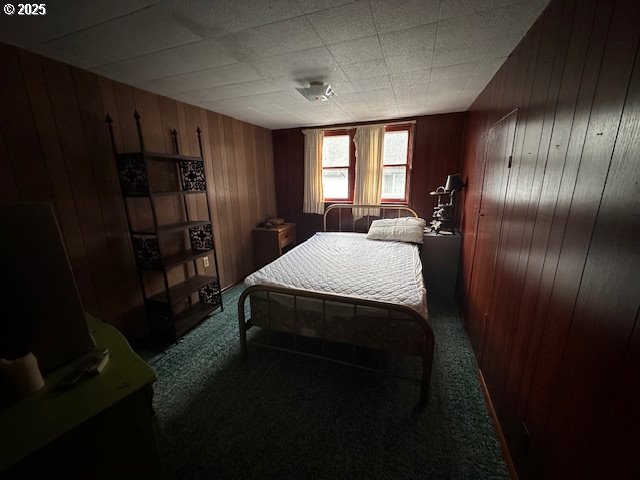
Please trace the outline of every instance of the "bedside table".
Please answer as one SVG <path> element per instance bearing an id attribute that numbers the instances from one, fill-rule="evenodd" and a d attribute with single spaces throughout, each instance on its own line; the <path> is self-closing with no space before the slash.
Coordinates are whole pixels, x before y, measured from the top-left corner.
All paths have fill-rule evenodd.
<path id="1" fill-rule="evenodd" d="M 274 228 L 257 227 L 253 229 L 254 248 L 257 268 L 261 268 L 282 255 L 284 251 L 288 250 L 296 245 L 296 235 L 295 224 L 291 223 L 285 223 Z"/>
<path id="2" fill-rule="evenodd" d="M 438 298 L 444 300 L 450 300 L 454 298 L 457 279 L 460 249 L 461 249 L 461 237 L 459 233 L 449 234 L 437 234 L 425 231 L 420 255 L 422 262 L 423 274 L 427 290 L 427 298 Z"/>

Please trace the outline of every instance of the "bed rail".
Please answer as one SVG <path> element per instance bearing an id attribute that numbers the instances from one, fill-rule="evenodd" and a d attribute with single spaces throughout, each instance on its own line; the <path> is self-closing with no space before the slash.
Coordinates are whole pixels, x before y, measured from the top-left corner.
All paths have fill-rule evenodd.
<path id="1" fill-rule="evenodd" d="M 418 218 L 417 212 L 411 208 L 405 205 L 388 204 L 376 205 L 369 204 L 365 205 L 341 204 L 333 204 L 325 209 L 323 220 L 323 231 L 327 232 L 327 215 L 333 210 L 338 210 L 338 231 L 342 232 L 342 210 L 365 209 L 376 209 L 381 211 L 380 218 L 385 218 L 385 211 L 396 211 L 397 213 L 396 217 L 400 217 L 402 211 L 410 213 L 413 217 Z M 365 215 L 367 218 L 367 231 L 371 223 L 371 215 Z M 355 231 L 355 221 L 351 212 L 352 231 Z"/>
<path id="2" fill-rule="evenodd" d="M 238 301 L 238 318 L 239 324 L 241 360 L 247 359 L 247 331 L 252 327 L 251 320 L 246 318 L 245 309 L 246 299 L 252 294 L 265 291 L 269 307 L 268 316 L 268 324 L 269 336 L 271 336 L 271 293 L 294 297 L 294 319 L 298 319 L 297 301 L 299 297 L 322 300 L 322 332 L 324 332 L 326 319 L 325 310 L 326 302 L 339 303 L 353 306 L 355 319 L 357 319 L 359 306 L 366 307 L 374 307 L 382 310 L 386 310 L 390 318 L 393 311 L 407 315 L 400 318 L 394 317 L 393 321 L 401 321 L 412 322 L 418 325 L 424 333 L 425 344 L 422 353 L 422 375 L 420 379 L 400 377 L 420 382 L 421 388 L 419 406 L 423 406 L 427 402 L 431 375 L 434 341 L 433 331 L 426 320 L 416 311 L 406 306 L 376 301 L 294 289 L 262 285 L 253 285 L 244 290 Z M 325 355 L 325 347 L 327 340 L 321 336 L 317 337 L 321 342 L 322 348 L 322 355 L 311 354 L 298 350 L 298 324 L 295 320 L 293 333 L 294 341 L 294 349 L 283 348 L 268 344 L 259 344 L 267 347 L 296 353 L 337 363 L 345 364 L 367 370 L 380 371 L 376 369 L 370 368 L 355 363 L 355 354 L 357 346 L 352 341 L 351 362 L 347 362 L 332 358 Z M 355 331 L 357 322 L 353 321 Z"/>

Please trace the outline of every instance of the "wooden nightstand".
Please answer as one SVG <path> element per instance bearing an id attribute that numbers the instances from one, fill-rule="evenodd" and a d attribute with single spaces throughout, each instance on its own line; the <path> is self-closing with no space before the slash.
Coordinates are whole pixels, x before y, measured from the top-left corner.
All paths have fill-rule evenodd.
<path id="1" fill-rule="evenodd" d="M 253 229 L 254 246 L 256 261 L 256 265 L 258 269 L 271 262 L 283 254 L 283 252 L 291 248 L 296 245 L 296 235 L 295 224 L 291 223 L 285 223 L 273 228 L 257 227 Z"/>
<path id="2" fill-rule="evenodd" d="M 454 298 L 455 289 L 457 280 L 459 257 L 461 246 L 461 237 L 459 233 L 449 234 L 439 234 L 424 232 L 423 243 L 421 250 L 421 255 L 423 274 L 427 290 L 427 297 L 449 300 Z"/>

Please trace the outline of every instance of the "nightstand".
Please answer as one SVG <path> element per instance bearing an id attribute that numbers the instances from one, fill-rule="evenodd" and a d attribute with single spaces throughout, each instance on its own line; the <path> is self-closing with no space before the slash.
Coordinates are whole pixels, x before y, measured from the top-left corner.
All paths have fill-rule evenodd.
<path id="1" fill-rule="evenodd" d="M 425 231 L 421 251 L 422 266 L 427 292 L 427 298 L 436 298 L 444 300 L 449 300 L 454 298 L 455 289 L 457 280 L 459 257 L 461 246 L 461 237 L 458 232 L 451 234 L 437 234 Z"/>
<path id="2" fill-rule="evenodd" d="M 296 235 L 295 224 L 291 223 L 285 223 L 273 228 L 257 227 L 253 229 L 254 248 L 257 268 L 261 268 L 282 255 L 286 251 L 296 245 Z"/>

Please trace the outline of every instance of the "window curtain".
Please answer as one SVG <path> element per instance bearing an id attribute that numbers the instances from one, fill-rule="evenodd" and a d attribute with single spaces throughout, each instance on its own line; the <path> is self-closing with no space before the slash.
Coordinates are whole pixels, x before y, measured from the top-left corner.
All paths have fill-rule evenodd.
<path id="1" fill-rule="evenodd" d="M 354 141 L 356 148 L 356 167 L 355 172 L 354 205 L 372 204 L 379 205 L 381 200 L 383 165 L 384 137 L 385 129 L 384 125 L 357 126 Z M 359 209 L 353 208 L 354 221 L 366 215 L 380 216 L 380 209 Z"/>
<path id="2" fill-rule="evenodd" d="M 304 179 L 304 192 L 303 213 L 324 214 L 324 199 L 322 177 L 322 154 L 323 136 L 324 134 L 322 130 L 302 130 L 305 136 L 304 163 L 305 174 Z"/>

